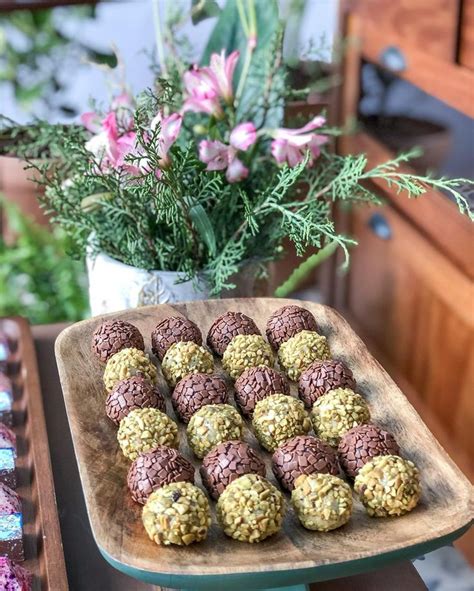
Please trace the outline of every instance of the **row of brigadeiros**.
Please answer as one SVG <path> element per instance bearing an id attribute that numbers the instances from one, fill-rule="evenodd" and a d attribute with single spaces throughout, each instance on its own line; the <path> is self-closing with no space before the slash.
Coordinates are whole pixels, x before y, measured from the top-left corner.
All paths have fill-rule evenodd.
<path id="1" fill-rule="evenodd" d="M 342 361 L 332 358 L 327 339 L 318 330 L 317 321 L 309 310 L 291 304 L 275 311 L 266 322 L 266 341 L 254 321 L 242 312 L 229 311 L 216 319 L 208 331 L 206 348 L 198 325 L 181 315 L 163 319 L 151 333 L 151 349 L 170 388 L 172 405 L 179 420 L 186 424 L 187 443 L 196 457 L 202 459 L 200 474 L 203 485 L 215 501 L 218 522 L 229 537 L 246 542 L 259 542 L 281 530 L 287 503 L 282 492 L 267 479 L 265 463 L 257 451 L 244 441 L 245 416 L 262 448 L 272 454 L 272 470 L 282 489 L 291 493 L 291 505 L 304 528 L 324 533 L 345 525 L 351 517 L 353 505 L 351 485 L 371 517 L 401 516 L 416 507 L 421 493 L 419 473 L 412 461 L 402 458 L 394 436 L 371 422 L 370 410 L 350 370 Z M 132 499 L 143 505 L 142 520 L 149 537 L 157 543 L 186 545 L 205 539 L 212 520 L 208 498 L 195 483 L 193 465 L 179 450 L 178 424 L 166 414 L 166 397 L 157 387 L 158 369 L 146 352 L 143 336 L 134 325 L 120 320 L 108 320 L 95 330 L 91 349 L 105 365 L 104 382 L 107 391 L 106 414 L 118 427 L 117 439 L 124 456 L 132 461 L 127 480 Z M 235 406 L 229 403 L 229 379 L 215 372 L 215 356 L 221 359 L 222 367 L 233 382 Z M 298 398 L 291 395 L 289 381 L 298 381 Z M 277 359 L 281 372 L 274 368 Z"/>

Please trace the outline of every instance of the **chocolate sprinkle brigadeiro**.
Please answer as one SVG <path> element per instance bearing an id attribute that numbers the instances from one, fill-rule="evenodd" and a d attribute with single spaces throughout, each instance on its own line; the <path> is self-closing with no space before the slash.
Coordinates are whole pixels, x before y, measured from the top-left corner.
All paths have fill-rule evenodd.
<path id="1" fill-rule="evenodd" d="M 276 310 L 270 317 L 267 323 L 266 332 L 267 338 L 273 348 L 277 351 L 281 344 L 303 330 L 318 331 L 316 320 L 310 311 L 295 305 L 289 305 Z"/>
<path id="2" fill-rule="evenodd" d="M 240 335 L 260 335 L 261 333 L 254 321 L 246 315 L 240 312 L 229 311 L 216 319 L 209 330 L 207 338 L 207 344 L 217 355 L 222 356 L 225 350 L 235 336 Z"/>
<path id="3" fill-rule="evenodd" d="M 144 351 L 145 347 L 143 337 L 138 329 L 133 325 L 127 322 L 120 320 L 111 320 L 103 323 L 94 331 L 92 339 L 92 350 L 103 363 L 107 362 L 110 357 L 125 348 L 134 348 Z"/>
<path id="4" fill-rule="evenodd" d="M 200 373 L 195 374 L 189 374 L 178 382 L 171 396 L 173 407 L 181 420 L 187 424 L 194 413 L 204 406 L 210 404 L 225 404 L 229 398 L 225 381 L 217 375 L 211 375 Z"/>
<path id="5" fill-rule="evenodd" d="M 315 437 L 307 435 L 301 435 L 293 438 L 286 442 L 275 451 L 272 457 L 272 468 L 275 476 L 280 483 L 282 487 L 290 491 L 293 490 L 296 479 L 302 475 L 310 475 L 316 473 L 326 473 L 334 476 L 338 476 L 340 472 L 338 460 L 336 452 L 326 443 Z"/>
<path id="6" fill-rule="evenodd" d="M 211 496 L 217 500 L 222 493 L 229 484 L 244 474 L 256 474 L 265 477 L 265 465 L 263 461 L 247 443 L 237 440 L 233 440 L 219 444 L 204 457 L 200 472 L 203 483 Z"/>
<path id="7" fill-rule="evenodd" d="M 106 414 L 117 426 L 123 418 L 136 408 L 144 408 L 149 407 L 156 408 L 163 412 L 166 412 L 166 406 L 164 397 L 158 389 L 141 376 L 134 376 L 118 382 L 109 394 L 106 401 Z"/>
<path id="8" fill-rule="evenodd" d="M 374 457 L 385 455 L 399 455 L 399 447 L 393 435 L 386 431 L 372 424 L 365 424 L 353 428 L 343 435 L 338 447 L 339 460 L 343 469 L 349 477 L 354 478 L 362 467 L 370 460 Z"/>
<path id="9" fill-rule="evenodd" d="M 247 368 L 235 382 L 235 400 L 243 415 L 247 417 L 252 416 L 256 403 L 271 395 L 278 393 L 290 395 L 290 386 L 285 376 L 277 371 L 271 368 L 263 366 Z"/>
<path id="10" fill-rule="evenodd" d="M 139 503 L 144 504 L 151 493 L 163 486 L 171 483 L 184 481 L 194 483 L 194 467 L 180 452 L 175 449 L 165 446 L 157 446 L 156 448 L 148 452 L 141 454 L 132 464 L 129 470 L 127 478 L 127 483 L 133 499 Z"/>
<path id="11" fill-rule="evenodd" d="M 337 388 L 348 388 L 354 390 L 356 389 L 356 383 L 351 371 L 342 361 L 334 360 L 326 360 L 324 361 L 315 361 L 301 374 L 298 384 L 298 393 L 299 397 L 304 403 L 307 408 L 311 408 L 316 400 L 327 392 Z"/>
<path id="12" fill-rule="evenodd" d="M 153 331 L 151 336 L 152 348 L 153 353 L 162 361 L 168 349 L 174 344 L 178 342 L 192 341 L 199 345 L 202 345 L 202 335 L 200 330 L 196 324 L 187 318 L 179 316 L 173 316 L 165 319 L 158 324 Z"/>

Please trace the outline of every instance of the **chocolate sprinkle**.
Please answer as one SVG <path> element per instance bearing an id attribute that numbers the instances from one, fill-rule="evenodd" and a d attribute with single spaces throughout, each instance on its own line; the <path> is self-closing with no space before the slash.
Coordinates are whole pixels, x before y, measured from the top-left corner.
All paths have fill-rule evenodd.
<path id="1" fill-rule="evenodd" d="M 295 305 L 289 305 L 276 310 L 270 317 L 267 323 L 266 332 L 267 338 L 272 347 L 277 351 L 282 343 L 304 330 L 314 331 L 318 332 L 318 327 L 315 319 L 311 312 L 306 309 Z"/>
<path id="2" fill-rule="evenodd" d="M 228 397 L 227 387 L 225 381 L 217 375 L 211 375 L 200 373 L 189 374 L 178 382 L 171 396 L 173 407 L 181 420 L 187 424 L 194 413 L 204 406 L 210 404 L 223 404 L 227 403 Z"/>
<path id="3" fill-rule="evenodd" d="M 106 363 L 110 357 L 125 348 L 135 348 L 144 351 L 145 347 L 143 337 L 138 329 L 133 325 L 127 322 L 120 320 L 111 320 L 103 323 L 94 331 L 92 339 L 92 350 L 102 362 Z"/>
<path id="4" fill-rule="evenodd" d="M 129 470 L 127 478 L 127 483 L 133 499 L 140 504 L 144 504 L 151 493 L 160 488 L 166 485 L 177 482 L 187 482 L 194 483 L 194 467 L 180 452 L 175 449 L 165 446 L 157 446 L 156 448 L 148 452 L 141 454 L 132 464 Z"/>
<path id="5" fill-rule="evenodd" d="M 207 338 L 207 344 L 217 355 L 222 356 L 225 350 L 235 336 L 240 335 L 262 335 L 254 321 L 246 315 L 240 312 L 229 311 L 216 319 L 209 330 Z"/>
<path id="6" fill-rule="evenodd" d="M 166 412 L 166 407 L 165 400 L 163 396 L 156 386 L 151 385 L 150 382 L 141 376 L 134 376 L 118 382 L 109 394 L 106 400 L 106 414 L 114 423 L 118 425 L 122 419 L 135 409 L 149 407 L 156 408 L 162 412 Z"/>
<path id="7" fill-rule="evenodd" d="M 153 353 L 162 361 L 168 349 L 175 343 L 180 342 L 192 341 L 199 345 L 202 345 L 202 335 L 200 330 L 196 324 L 187 318 L 180 316 L 173 316 L 165 319 L 156 326 L 151 335 L 152 349 Z"/>
<path id="8" fill-rule="evenodd" d="M 275 451 L 272 457 L 272 468 L 275 476 L 280 483 L 282 487 L 290 491 L 294 489 L 294 484 L 297 478 L 302 475 L 310 475 L 316 473 L 326 473 L 334 476 L 338 476 L 340 472 L 337 455 L 333 448 L 318 438 L 308 435 L 300 435 L 291 439 L 286 442 Z"/>
<path id="9" fill-rule="evenodd" d="M 289 395 L 290 391 L 289 383 L 284 375 L 271 368 L 263 366 L 247 368 L 235 382 L 235 400 L 241 412 L 247 417 L 251 417 L 253 413 L 256 403 L 271 395 L 278 393 Z"/>
<path id="10" fill-rule="evenodd" d="M 393 435 L 386 431 L 372 424 L 365 424 L 353 428 L 344 434 L 338 446 L 339 461 L 344 471 L 349 477 L 354 478 L 362 467 L 370 460 L 376 456 L 387 455 L 399 455 L 399 447 Z"/>
<path id="11" fill-rule="evenodd" d="M 326 360 L 324 361 L 315 361 L 301 374 L 298 384 L 298 395 L 308 409 L 311 408 L 316 400 L 327 392 L 337 388 L 348 388 L 354 390 L 356 389 L 356 383 L 351 371 L 342 361 L 334 360 Z"/>
<path id="12" fill-rule="evenodd" d="M 202 481 L 211 496 L 217 500 L 222 493 L 229 484 L 244 474 L 257 474 L 264 477 L 266 472 L 264 462 L 248 444 L 242 441 L 236 440 L 231 440 L 218 445 L 205 456 L 200 471 Z"/>

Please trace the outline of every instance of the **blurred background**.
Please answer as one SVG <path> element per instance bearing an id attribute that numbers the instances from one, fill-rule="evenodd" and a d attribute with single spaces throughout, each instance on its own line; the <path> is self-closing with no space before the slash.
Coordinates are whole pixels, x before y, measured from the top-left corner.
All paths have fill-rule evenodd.
<path id="1" fill-rule="evenodd" d="M 295 85 L 308 80 L 316 85 L 309 105 L 288 105 L 288 110 L 325 106 L 331 123 L 345 126 L 351 133 L 338 141 L 337 148 L 341 153 L 367 152 L 371 164 L 412 146 L 423 147 L 423 155 L 414 163 L 417 171 L 474 179 L 474 2 L 467 0 L 367 0 L 340 2 L 334 0 L 281 0 L 281 11 L 286 20 L 285 59 L 292 65 Z M 414 204 L 385 187 L 378 187 L 386 208 L 336 211 L 339 228 L 355 236 L 360 245 L 353 251 L 349 270 L 341 274 L 338 254 L 296 285 L 295 297 L 321 301 L 340 309 L 405 392 L 433 432 L 468 476 L 474 476 L 474 353 L 474 255 L 472 226 L 443 193 L 434 192 Z M 151 85 L 155 76 L 155 40 L 151 2 L 144 1 L 122 2 L 0 1 L 0 114 L 19 123 L 32 122 L 36 117 L 55 122 L 77 122 L 80 113 L 89 110 L 91 100 L 104 105 L 123 83 L 134 93 Z M 67 258 L 68 242 L 59 229 L 52 229 L 37 203 L 35 186 L 16 155 L 6 154 L 12 138 L 0 137 L 1 238 L 0 243 L 0 315 L 25 314 L 34 324 L 77 320 L 88 315 L 85 263 Z M 474 564 L 474 539 L 471 533 L 458 542 L 458 551 L 447 549 L 417 565 L 431 589 L 474 589 L 469 563 Z M 290 247 L 282 260 L 272 265 L 265 289 L 269 295 L 290 275 L 299 262 Z M 191 55 L 199 57 L 213 25 L 212 19 L 182 29 L 191 41 Z M 159 11 L 179 10 L 180 2 L 158 1 Z M 474 203 L 474 195 L 465 194 Z"/>

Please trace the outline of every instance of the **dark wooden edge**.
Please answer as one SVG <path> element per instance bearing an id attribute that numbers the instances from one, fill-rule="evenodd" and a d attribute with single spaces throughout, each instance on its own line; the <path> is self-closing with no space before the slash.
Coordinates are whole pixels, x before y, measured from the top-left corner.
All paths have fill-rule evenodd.
<path id="1" fill-rule="evenodd" d="M 22 363 L 21 369 L 23 380 L 27 412 L 26 421 L 28 426 L 30 453 L 33 460 L 31 486 L 36 488 L 37 498 L 37 513 L 40 520 L 42 539 L 37 541 L 40 545 L 38 555 L 43 572 L 41 574 L 46 584 L 44 588 L 50 591 L 65 591 L 69 589 L 66 572 L 62 542 L 58 516 L 49 449 L 37 363 L 33 340 L 29 324 L 24 318 L 14 317 L 10 319 L 17 324 L 19 328 Z"/>

